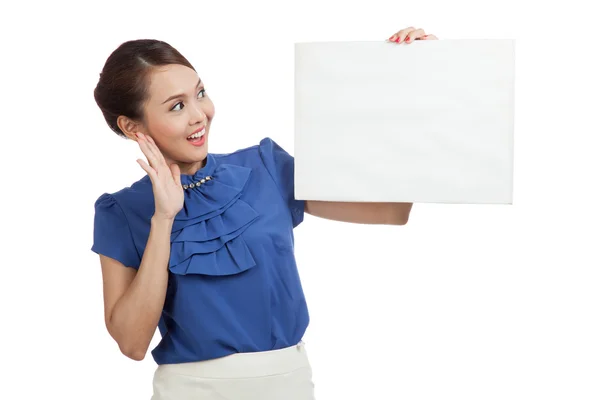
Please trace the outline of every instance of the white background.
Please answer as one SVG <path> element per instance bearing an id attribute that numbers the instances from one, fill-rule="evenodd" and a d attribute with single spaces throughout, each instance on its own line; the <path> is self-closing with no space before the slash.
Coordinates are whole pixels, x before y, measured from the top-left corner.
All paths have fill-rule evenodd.
<path id="1" fill-rule="evenodd" d="M 385 1 L 352 2 L 342 1 L 260 2 L 191 1 L 66 3 L 58 1 L 2 6 L 1 15 L 1 221 L 2 274 L 0 278 L 2 399 L 149 399 L 155 364 L 150 356 L 138 363 L 123 356 L 104 328 L 101 273 L 97 256 L 91 252 L 93 203 L 101 193 L 115 191 L 140 178 L 144 173 L 135 161 L 142 154 L 133 142 L 125 142 L 108 129 L 91 95 L 106 57 L 124 40 L 155 37 L 173 44 L 195 65 L 216 107 L 209 150 L 220 153 L 255 144 L 268 135 L 293 154 L 293 54 L 296 41 L 384 40 L 399 29 L 412 25 L 444 38 L 516 38 L 515 186 L 513 206 L 415 204 L 409 224 L 401 227 L 360 226 L 327 221 L 308 216 L 296 232 L 297 258 L 312 318 L 305 340 L 313 368 L 317 399 L 600 399 L 600 282 L 598 173 L 600 169 L 598 115 L 599 69 L 597 20 L 583 2 Z"/>

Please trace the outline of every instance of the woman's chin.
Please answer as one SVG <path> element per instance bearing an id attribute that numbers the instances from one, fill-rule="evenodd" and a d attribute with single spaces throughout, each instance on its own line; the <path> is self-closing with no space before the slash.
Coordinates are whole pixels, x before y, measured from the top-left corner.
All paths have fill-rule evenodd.
<path id="1" fill-rule="evenodd" d="M 207 158 L 208 152 L 208 147 L 205 143 L 205 145 L 199 148 L 195 148 L 189 158 L 191 162 L 196 162 L 203 161 Z"/>

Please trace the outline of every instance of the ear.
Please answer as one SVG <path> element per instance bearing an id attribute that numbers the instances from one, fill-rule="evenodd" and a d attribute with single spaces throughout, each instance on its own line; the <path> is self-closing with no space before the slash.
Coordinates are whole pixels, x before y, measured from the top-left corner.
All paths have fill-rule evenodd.
<path id="1" fill-rule="evenodd" d="M 137 141 L 135 134 L 136 132 L 145 133 L 143 129 L 143 125 L 139 122 L 137 122 L 127 117 L 121 115 L 117 119 L 117 124 L 121 130 L 128 138 L 132 140 Z"/>

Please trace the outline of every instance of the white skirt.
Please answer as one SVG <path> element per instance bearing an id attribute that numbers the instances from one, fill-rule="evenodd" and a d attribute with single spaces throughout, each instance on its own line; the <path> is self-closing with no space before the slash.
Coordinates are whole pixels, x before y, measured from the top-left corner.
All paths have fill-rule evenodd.
<path id="1" fill-rule="evenodd" d="M 249 353 L 238 353 L 212 360 L 177 364 L 163 364 L 158 366 L 154 375 L 152 400 L 296 400 L 314 400 L 314 385 L 312 381 L 312 371 L 303 342 L 293 346 L 278 350 Z"/>

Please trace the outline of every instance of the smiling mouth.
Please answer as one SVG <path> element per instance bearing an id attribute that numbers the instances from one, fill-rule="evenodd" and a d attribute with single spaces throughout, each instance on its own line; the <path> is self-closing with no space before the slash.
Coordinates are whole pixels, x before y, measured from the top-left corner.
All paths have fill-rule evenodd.
<path id="1" fill-rule="evenodd" d="M 190 141 L 197 141 L 202 138 L 203 138 L 206 132 L 206 128 L 205 126 L 202 130 L 187 137 L 187 140 Z"/>

